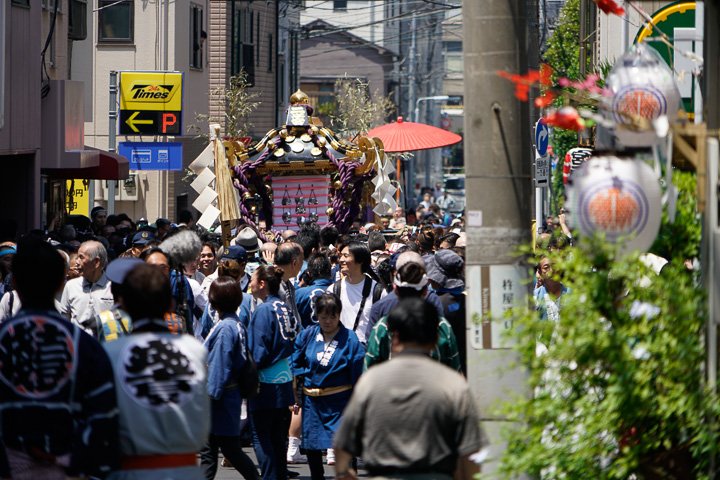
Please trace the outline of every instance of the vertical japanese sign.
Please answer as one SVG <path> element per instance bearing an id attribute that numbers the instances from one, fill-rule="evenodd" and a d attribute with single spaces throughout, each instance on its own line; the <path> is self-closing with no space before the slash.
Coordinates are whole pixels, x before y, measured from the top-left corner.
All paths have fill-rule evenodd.
<path id="1" fill-rule="evenodd" d="M 504 340 L 504 333 L 512 328 L 512 321 L 504 317 L 507 311 L 526 299 L 529 291 L 526 268 L 516 265 L 502 265 L 480 266 L 467 266 L 468 300 L 471 314 L 469 322 L 469 336 L 472 347 L 476 349 L 486 349 L 509 348 L 509 344 Z"/>
<path id="2" fill-rule="evenodd" d="M 68 214 L 75 215 L 82 215 L 89 216 L 90 210 L 89 187 L 89 180 L 77 179 L 66 181 L 66 210 Z"/>

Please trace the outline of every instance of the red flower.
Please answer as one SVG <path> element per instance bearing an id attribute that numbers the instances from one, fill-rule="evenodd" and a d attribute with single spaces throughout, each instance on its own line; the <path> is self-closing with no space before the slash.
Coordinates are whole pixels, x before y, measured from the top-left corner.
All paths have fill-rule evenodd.
<path id="1" fill-rule="evenodd" d="M 523 75 L 513 74 L 502 71 L 497 72 L 498 75 L 515 83 L 515 97 L 522 101 L 527 101 L 530 88 L 533 84 L 539 82 L 541 79 L 541 75 L 539 71 L 535 70 L 530 70 L 527 74 Z"/>
<path id="2" fill-rule="evenodd" d="M 620 16 L 625 14 L 625 10 L 621 7 L 613 0 L 594 0 L 598 7 L 606 14 L 614 14 Z"/>
<path id="3" fill-rule="evenodd" d="M 535 105 L 539 108 L 543 108 L 549 106 L 556 97 L 554 93 L 547 91 L 542 96 L 535 98 Z"/>
<path id="4" fill-rule="evenodd" d="M 585 124 L 575 108 L 567 106 L 560 109 L 544 117 L 548 125 L 567 130 L 579 131 L 585 129 Z"/>
<path id="5" fill-rule="evenodd" d="M 552 71 L 551 67 L 547 64 L 543 63 L 540 70 L 540 84 L 547 86 L 552 86 L 551 75 L 552 75 Z"/>

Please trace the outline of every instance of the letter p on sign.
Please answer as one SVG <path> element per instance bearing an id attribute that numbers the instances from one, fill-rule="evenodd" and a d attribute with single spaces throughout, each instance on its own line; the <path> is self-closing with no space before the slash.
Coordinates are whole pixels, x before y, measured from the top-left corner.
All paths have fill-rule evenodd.
<path id="1" fill-rule="evenodd" d="M 162 116 L 162 133 L 168 133 L 167 127 L 172 126 L 174 126 L 177 122 L 177 115 L 174 113 L 163 113 Z"/>

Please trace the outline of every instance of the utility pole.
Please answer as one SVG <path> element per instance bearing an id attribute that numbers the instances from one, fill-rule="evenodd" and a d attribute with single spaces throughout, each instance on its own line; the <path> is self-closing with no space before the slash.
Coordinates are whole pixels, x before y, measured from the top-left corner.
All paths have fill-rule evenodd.
<path id="1" fill-rule="evenodd" d="M 110 72 L 109 103 L 109 122 L 108 151 L 112 153 L 116 153 L 116 134 L 117 128 L 116 124 L 118 116 L 118 104 L 117 100 L 118 88 L 118 72 L 114 70 Z M 112 216 L 115 212 L 115 204 L 116 180 L 106 180 L 108 196 L 107 207 L 107 214 Z"/>
<path id="2" fill-rule="evenodd" d="M 527 24 L 525 0 L 464 0 L 463 5 L 463 24 L 465 124 L 466 189 L 467 193 L 466 228 L 468 237 L 466 277 L 467 296 L 468 358 L 468 380 L 481 412 L 482 422 L 494 445 L 491 456 L 496 457 L 501 443 L 500 430 L 507 420 L 493 414 L 499 400 L 510 400 L 506 391 L 526 392 L 526 372 L 520 368 L 509 369 L 509 365 L 517 360 L 517 355 L 501 341 L 502 330 L 512 326 L 500 321 L 491 321 L 489 314 L 496 318 L 509 306 L 506 299 L 522 302 L 530 292 L 527 284 L 528 270 L 513 253 L 518 246 L 530 240 L 532 208 L 531 157 L 531 141 L 529 105 L 514 98 L 514 85 L 496 74 L 499 69 L 523 74 L 527 67 Z M 492 461 L 483 466 L 483 474 L 492 474 L 496 465 Z"/>
<path id="3" fill-rule="evenodd" d="M 416 36 L 417 24 L 416 13 L 413 13 L 410 26 L 411 40 L 408 58 L 409 63 L 408 68 L 408 105 L 407 112 L 409 113 L 415 104 L 416 90 L 415 88 L 417 59 L 416 50 Z M 408 185 L 406 185 L 406 190 L 411 199 L 414 197 L 414 188 L 415 180 L 416 162 L 414 157 L 410 157 L 409 162 L 409 166 Z M 412 121 L 417 122 L 416 113 Z"/>

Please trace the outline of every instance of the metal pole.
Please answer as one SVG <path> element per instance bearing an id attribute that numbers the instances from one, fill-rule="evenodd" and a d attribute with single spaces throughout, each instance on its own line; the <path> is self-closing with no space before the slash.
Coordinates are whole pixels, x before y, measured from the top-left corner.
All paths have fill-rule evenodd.
<path id="1" fill-rule="evenodd" d="M 720 160 L 720 147 L 716 138 L 708 138 L 707 153 L 707 204 L 703 228 L 703 250 L 701 254 L 703 283 L 708 294 L 707 348 L 707 374 L 709 386 L 716 387 L 718 376 L 718 356 L 717 352 L 718 338 L 718 324 L 720 324 L 720 309 L 715 301 L 720 289 L 720 260 L 717 256 L 720 252 L 720 239 L 718 193 L 718 164 Z M 698 2 L 703 4 L 703 39 L 702 50 L 705 61 L 701 84 L 702 88 L 702 100 L 705 106 L 704 117 L 708 129 L 716 129 L 720 127 L 720 97 L 718 87 L 720 76 L 720 63 L 717 53 L 717 46 L 720 41 L 720 5 L 716 2 Z M 709 454 L 709 478 L 715 478 L 717 470 L 717 452 L 714 448 Z M 713 422 L 718 419 L 708 419 Z"/>
<path id="2" fill-rule="evenodd" d="M 411 40 L 409 52 L 408 79 L 408 114 L 415 103 L 416 89 L 415 90 L 416 62 L 416 37 L 417 23 L 416 14 L 413 13 L 410 26 Z M 414 198 L 415 174 L 415 167 L 416 161 L 414 156 L 411 156 L 409 160 L 408 179 L 408 185 L 407 190 L 412 198 Z M 417 122 L 417 112 L 411 121 Z"/>
<path id="3" fill-rule="evenodd" d="M 621 18 L 623 18 L 622 25 L 622 41 L 623 53 L 628 49 L 630 44 L 629 35 L 629 24 L 630 20 L 629 17 L 629 13 L 630 9 L 626 7 L 625 11 L 625 15 Z"/>
<path id="4" fill-rule="evenodd" d="M 587 4 L 587 0 L 580 0 L 580 7 L 579 18 L 580 22 L 579 27 L 579 75 L 581 79 L 586 75 L 587 71 Z"/>
<path id="5" fill-rule="evenodd" d="M 109 100 L 109 126 L 108 147 L 108 151 L 112 153 L 116 152 L 116 125 L 118 112 L 117 111 L 117 99 L 118 85 L 117 81 L 118 73 L 117 71 L 110 71 L 110 77 Z M 115 212 L 115 180 L 107 181 L 108 193 L 107 214 L 112 216 Z"/>
<path id="6" fill-rule="evenodd" d="M 466 270 L 468 381 L 480 408 L 483 423 L 495 448 L 493 457 L 497 458 L 503 447 L 501 431 L 507 421 L 503 416 L 495 414 L 498 401 L 511 399 L 507 392 L 526 394 L 526 374 L 522 368 L 508 368 L 519 359 L 512 349 L 502 343 L 502 330 L 507 327 L 501 322 L 482 322 L 484 312 L 501 312 L 504 306 L 491 304 L 495 294 L 511 293 L 520 302 L 530 293 L 526 283 L 528 273 L 513 252 L 520 245 L 530 241 L 533 187 L 531 182 L 532 156 L 529 105 L 515 98 L 513 84 L 495 74 L 499 70 L 521 73 L 527 68 L 527 6 L 525 0 L 465 0 L 463 4 L 464 92 L 464 132 L 474 132 L 464 139 L 465 157 L 473 161 L 465 161 L 467 198 L 466 229 L 468 238 Z M 483 475 L 493 476 L 495 466 L 492 462 L 483 466 Z"/>

